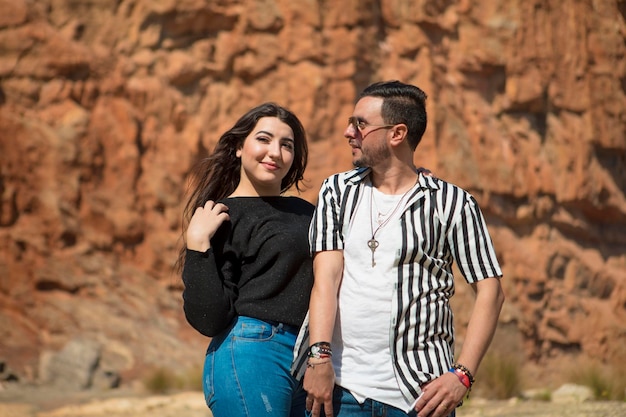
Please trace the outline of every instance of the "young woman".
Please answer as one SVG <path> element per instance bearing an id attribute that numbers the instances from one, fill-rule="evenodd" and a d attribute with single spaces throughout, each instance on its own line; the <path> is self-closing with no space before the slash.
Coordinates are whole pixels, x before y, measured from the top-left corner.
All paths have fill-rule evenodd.
<path id="1" fill-rule="evenodd" d="M 307 233 L 314 206 L 301 198 L 284 196 L 284 192 L 293 186 L 299 191 L 307 161 L 308 151 L 303 126 L 293 113 L 273 103 L 265 103 L 247 112 L 220 139 L 213 154 L 201 162 L 194 173 L 190 197 L 185 207 L 183 238 L 187 246 L 181 250 L 179 262 L 182 267 L 184 311 L 188 322 L 199 332 L 212 338 L 206 354 L 203 376 L 203 383 L 206 402 L 215 417 L 264 416 L 304 416 L 306 394 L 289 371 L 298 330 L 306 315 L 312 282 L 312 263 L 309 252 Z"/>

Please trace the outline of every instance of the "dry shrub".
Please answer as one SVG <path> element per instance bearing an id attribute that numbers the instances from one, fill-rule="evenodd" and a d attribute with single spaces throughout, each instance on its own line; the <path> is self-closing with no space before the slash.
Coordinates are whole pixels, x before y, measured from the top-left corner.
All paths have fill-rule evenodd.
<path id="1" fill-rule="evenodd" d="M 571 381 L 577 384 L 589 387 L 592 391 L 596 400 L 605 400 L 626 401 L 626 376 L 624 372 L 623 366 L 612 366 L 599 364 L 595 360 L 588 363 L 579 365 L 572 369 L 570 377 Z"/>
<path id="2" fill-rule="evenodd" d="M 497 352 L 490 352 L 485 357 L 476 376 L 477 384 L 480 388 L 479 393 L 483 397 L 491 399 L 507 399 L 518 396 L 521 390 L 521 366 L 517 357 Z"/>

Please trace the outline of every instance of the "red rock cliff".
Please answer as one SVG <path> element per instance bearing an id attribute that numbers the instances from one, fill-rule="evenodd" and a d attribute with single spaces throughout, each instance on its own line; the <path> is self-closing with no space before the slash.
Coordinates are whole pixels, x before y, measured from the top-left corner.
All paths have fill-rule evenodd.
<path id="1" fill-rule="evenodd" d="M 500 329 L 491 351 L 515 349 L 530 364 L 556 369 L 554 358 L 592 357 L 613 365 L 626 357 L 626 2 L 622 0 L 533 0 L 459 1 L 395 0 L 326 2 L 307 0 L 92 0 L 88 2 L 57 0 L 0 0 L 0 358 L 22 380 L 42 380 L 46 358 L 73 340 L 86 339 L 98 342 L 101 368 L 132 378 L 148 367 L 200 364 L 204 342 L 181 318 L 180 282 L 173 269 L 178 247 L 185 180 L 193 162 L 210 151 L 220 133 L 251 106 L 270 99 L 288 106 L 300 116 L 309 134 L 311 154 L 304 197 L 312 201 L 324 176 L 350 168 L 349 151 L 342 133 L 356 93 L 373 80 L 398 79 L 421 86 L 428 94 L 429 128 L 416 154 L 416 163 L 473 193 L 484 211 L 503 267 L 507 298 Z M 461 337 L 467 304 L 457 301 Z"/>

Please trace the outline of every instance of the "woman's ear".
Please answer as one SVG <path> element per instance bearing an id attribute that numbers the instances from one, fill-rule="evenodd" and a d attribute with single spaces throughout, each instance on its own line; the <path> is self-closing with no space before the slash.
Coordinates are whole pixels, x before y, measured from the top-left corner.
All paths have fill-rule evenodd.
<path id="1" fill-rule="evenodd" d="M 242 148 L 238 148 L 236 152 L 236 156 L 237 158 L 241 158 L 242 152 Z"/>

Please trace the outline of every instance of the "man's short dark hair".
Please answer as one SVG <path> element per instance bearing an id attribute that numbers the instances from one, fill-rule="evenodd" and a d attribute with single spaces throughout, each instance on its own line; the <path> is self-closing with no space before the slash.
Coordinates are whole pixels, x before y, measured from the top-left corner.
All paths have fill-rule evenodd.
<path id="1" fill-rule="evenodd" d="M 419 87 L 407 84 L 397 81 L 385 81 L 372 84 L 363 90 L 358 99 L 365 97 L 379 97 L 383 99 L 381 115 L 385 124 L 405 124 L 408 129 L 407 139 L 412 150 L 415 150 L 422 138 L 427 126 L 427 116 L 425 106 L 425 101 L 427 96 Z"/>

